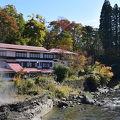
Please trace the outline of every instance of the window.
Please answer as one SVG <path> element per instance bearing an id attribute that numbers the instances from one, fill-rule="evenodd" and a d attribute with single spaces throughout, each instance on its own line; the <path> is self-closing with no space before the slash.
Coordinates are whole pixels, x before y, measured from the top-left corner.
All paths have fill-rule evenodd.
<path id="1" fill-rule="evenodd" d="M 6 51 L 0 51 L 0 56 L 6 56 Z"/>
<path id="2" fill-rule="evenodd" d="M 24 57 L 22 58 L 27 57 L 27 53 L 25 52 L 16 52 L 16 57 Z"/>
<path id="3" fill-rule="evenodd" d="M 42 64 L 42 68 L 50 69 L 48 68 L 52 67 L 52 63 L 51 62 L 47 63 L 48 62 L 43 62 Z"/>
<path id="4" fill-rule="evenodd" d="M 44 54 L 44 58 L 51 59 L 53 58 L 53 54 Z"/>
<path id="5" fill-rule="evenodd" d="M 40 58 L 40 53 L 30 53 L 30 58 Z"/>

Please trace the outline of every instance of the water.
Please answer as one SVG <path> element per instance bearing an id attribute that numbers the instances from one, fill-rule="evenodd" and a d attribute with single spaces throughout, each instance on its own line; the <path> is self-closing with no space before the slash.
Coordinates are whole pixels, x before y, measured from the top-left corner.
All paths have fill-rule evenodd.
<path id="1" fill-rule="evenodd" d="M 57 108 L 55 108 L 42 119 L 45 120 L 120 120 L 120 91 L 119 89 L 117 90 L 112 92 L 111 90 L 109 93 L 103 95 L 99 98 L 101 101 L 102 102 L 103 100 L 104 105 L 102 106 L 88 105 L 84 105 L 84 104 L 70 108 L 61 109 Z"/>
<path id="2" fill-rule="evenodd" d="M 120 120 L 120 107 L 102 107 L 98 106 L 84 105 L 79 105 L 81 106 L 76 106 L 72 108 L 61 109 L 55 108 L 42 119 L 44 120 Z"/>

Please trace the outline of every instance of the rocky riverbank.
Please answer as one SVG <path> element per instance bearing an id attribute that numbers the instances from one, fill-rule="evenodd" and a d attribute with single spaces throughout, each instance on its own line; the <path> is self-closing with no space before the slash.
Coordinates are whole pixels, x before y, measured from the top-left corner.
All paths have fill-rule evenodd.
<path id="1" fill-rule="evenodd" d="M 119 104 L 118 103 L 120 104 L 120 96 L 118 98 L 114 98 L 116 92 L 117 95 L 119 95 L 118 93 L 120 93 L 120 90 L 118 89 L 101 88 L 100 88 L 97 92 L 92 92 L 88 94 L 89 93 L 85 94 L 86 93 L 82 94 L 73 96 L 70 96 L 70 97 L 66 99 L 67 98 L 64 98 L 60 100 L 61 99 L 56 99 L 54 102 L 54 106 L 57 106 L 61 108 L 72 107 L 75 105 L 87 104 L 94 105 L 103 106 L 107 106 L 114 103 L 115 105 L 115 103 Z M 111 95 L 112 97 L 114 99 L 111 99 Z"/>
<path id="2" fill-rule="evenodd" d="M 24 101 L 16 103 L 8 104 L 0 106 L 0 120 L 35 120 L 33 119 L 37 120 L 38 117 L 39 119 L 40 120 L 41 116 L 42 116 L 48 113 L 53 107 L 53 101 L 51 99 L 50 100 L 48 96 L 44 95 L 40 95 L 38 96 L 24 100 Z M 37 119 L 36 117 L 37 115 Z"/>
<path id="3" fill-rule="evenodd" d="M 48 96 L 43 94 L 43 95 L 36 96 L 25 100 L 21 102 L 9 104 L 4 105 L 0 106 L 0 120 L 40 120 L 40 118 L 49 112 L 54 107 L 52 106 L 56 106 L 60 108 L 72 107 L 76 105 L 86 104 L 102 106 L 116 105 L 116 104 L 120 106 L 120 96 L 117 96 L 116 95 L 115 93 L 117 93 L 117 95 L 119 95 L 120 91 L 119 88 L 117 89 L 101 88 L 100 90 L 99 88 L 97 92 L 86 93 L 78 95 L 70 96 L 69 98 L 55 99 L 54 101 Z M 110 98 L 111 94 L 112 96 L 113 95 L 111 100 Z M 113 97 L 115 96 L 117 97 L 115 98 Z"/>

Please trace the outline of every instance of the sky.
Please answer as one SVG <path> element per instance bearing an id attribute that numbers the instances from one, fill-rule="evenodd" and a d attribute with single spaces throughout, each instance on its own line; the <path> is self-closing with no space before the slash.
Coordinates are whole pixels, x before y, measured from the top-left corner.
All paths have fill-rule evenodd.
<path id="1" fill-rule="evenodd" d="M 88 25 L 99 28 L 99 22 L 100 14 L 104 0 L 0 0 L 0 6 L 3 7 L 6 5 L 11 4 L 15 6 L 17 10 L 18 13 L 23 13 L 25 21 L 26 20 L 28 20 L 28 15 L 32 15 L 32 13 L 37 14 L 39 14 L 45 18 L 47 22 L 54 21 L 52 20 L 57 20 L 61 18 L 65 18 L 71 21 L 75 21 L 76 23 L 80 23 L 83 25 Z M 120 8 L 120 0 L 109 0 L 112 6 L 117 3 Z"/>

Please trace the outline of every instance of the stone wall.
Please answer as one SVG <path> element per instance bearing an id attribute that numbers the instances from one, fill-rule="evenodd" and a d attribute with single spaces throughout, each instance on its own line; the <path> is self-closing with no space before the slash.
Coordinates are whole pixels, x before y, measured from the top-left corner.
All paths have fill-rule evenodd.
<path id="1" fill-rule="evenodd" d="M 40 95 L 32 98 L 27 99 L 24 101 L 12 104 L 8 104 L 0 106 L 0 120 L 33 120 L 35 117 L 36 119 L 39 118 L 39 120 L 40 120 L 40 117 L 46 114 L 52 109 L 53 105 L 53 101 L 51 99 L 50 100 L 48 96 L 44 95 Z"/>

